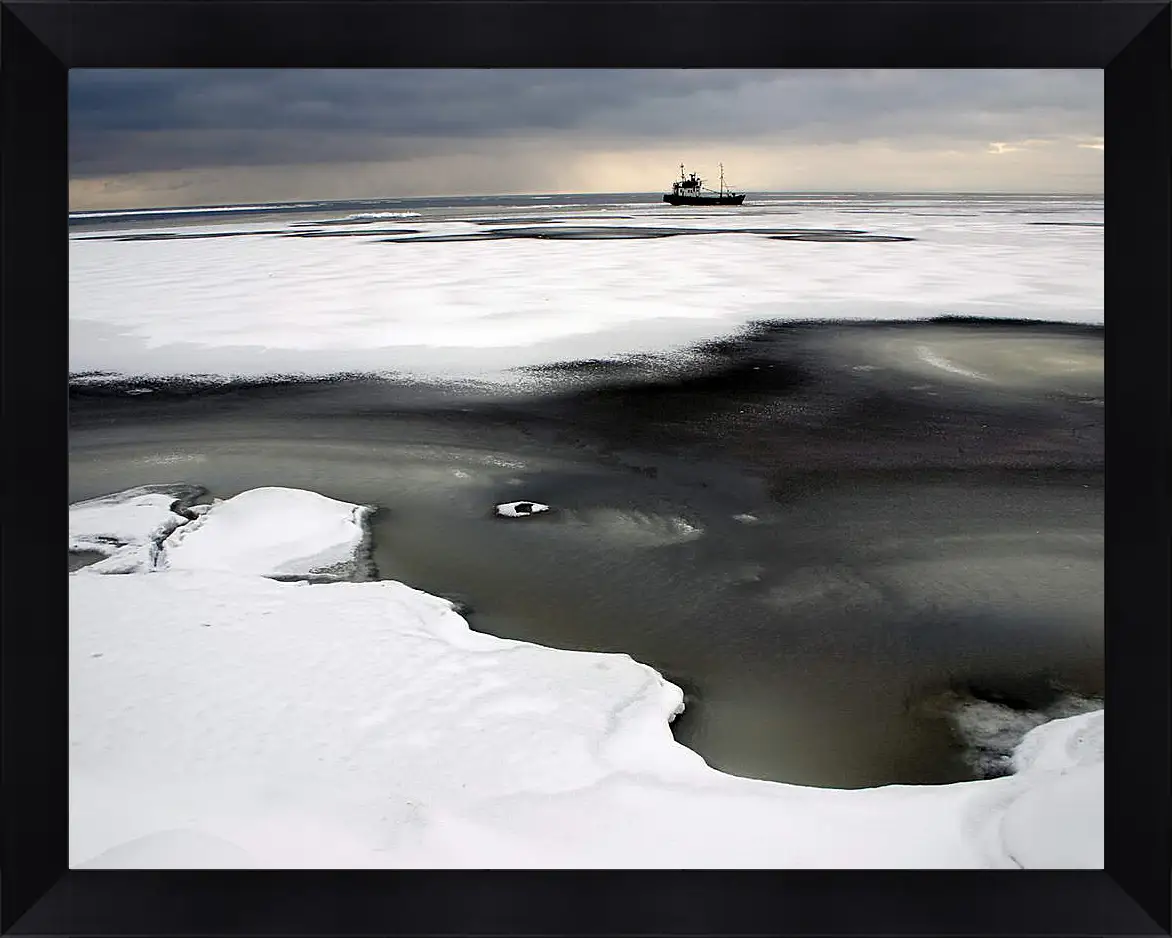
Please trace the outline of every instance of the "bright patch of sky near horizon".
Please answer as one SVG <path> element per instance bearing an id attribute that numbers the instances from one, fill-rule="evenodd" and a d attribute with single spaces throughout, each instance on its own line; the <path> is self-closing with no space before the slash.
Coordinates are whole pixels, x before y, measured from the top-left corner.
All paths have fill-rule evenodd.
<path id="1" fill-rule="evenodd" d="M 1099 70 L 670 70 L 624 69 L 263 70 L 79 69 L 70 72 L 70 206 L 72 211 L 246 202 L 510 193 L 660 191 L 682 161 L 715 179 L 717 162 L 724 162 L 730 184 L 749 191 L 967 191 L 1100 193 L 1103 188 L 1103 75 Z"/>

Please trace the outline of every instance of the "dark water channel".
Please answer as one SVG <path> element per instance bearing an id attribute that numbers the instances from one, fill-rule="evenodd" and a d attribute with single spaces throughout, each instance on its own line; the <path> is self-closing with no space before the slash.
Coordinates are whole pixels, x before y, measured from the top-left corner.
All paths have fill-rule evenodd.
<path id="1" fill-rule="evenodd" d="M 194 481 L 222 498 L 263 484 L 299 487 L 379 508 L 372 527 L 378 575 L 466 602 L 475 629 L 559 647 L 630 653 L 685 687 L 689 701 L 676 735 L 715 766 L 738 774 L 828 786 L 946 782 L 974 776 L 952 724 L 930 701 L 947 688 L 968 688 L 1028 707 L 1044 706 L 1050 695 L 1103 693 L 1102 375 L 1087 374 L 1086 361 L 1102 355 L 1102 335 L 1018 329 L 983 351 L 923 326 L 913 337 L 989 373 L 984 382 L 921 374 L 922 364 L 897 362 L 909 332 L 867 334 L 873 367 L 858 370 L 857 329 L 787 332 L 720 349 L 706 375 L 667 381 L 614 379 L 541 400 L 476 401 L 364 382 L 137 394 L 77 388 L 71 396 L 70 501 L 149 482 Z M 1040 374 L 999 351 L 1009 342 L 1060 346 L 1066 370 Z M 522 497 L 552 504 L 551 514 L 513 522 L 491 517 L 492 504 Z"/>

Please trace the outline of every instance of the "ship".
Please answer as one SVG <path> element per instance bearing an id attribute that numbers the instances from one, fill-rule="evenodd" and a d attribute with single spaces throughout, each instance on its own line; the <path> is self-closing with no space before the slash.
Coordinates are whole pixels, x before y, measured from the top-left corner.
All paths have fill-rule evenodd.
<path id="1" fill-rule="evenodd" d="M 681 178 L 672 184 L 672 192 L 663 194 L 663 201 L 672 205 L 741 205 L 745 198 L 745 193 L 736 193 L 726 188 L 724 181 L 723 164 L 720 164 L 720 179 L 719 190 L 704 189 L 703 180 L 694 173 L 686 175 L 684 164 L 680 164 Z"/>

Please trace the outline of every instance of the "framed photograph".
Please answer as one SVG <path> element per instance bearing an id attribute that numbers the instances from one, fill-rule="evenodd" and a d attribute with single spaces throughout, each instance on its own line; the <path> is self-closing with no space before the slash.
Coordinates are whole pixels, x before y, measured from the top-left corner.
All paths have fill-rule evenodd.
<path id="1" fill-rule="evenodd" d="M 10 3 L 2 9 L 4 391 L 8 492 L 3 547 L 4 934 L 448 934 L 1169 935 L 1169 502 L 1170 12 L 1167 4 Z M 52 558 L 59 487 L 68 496 L 66 589 Z"/>

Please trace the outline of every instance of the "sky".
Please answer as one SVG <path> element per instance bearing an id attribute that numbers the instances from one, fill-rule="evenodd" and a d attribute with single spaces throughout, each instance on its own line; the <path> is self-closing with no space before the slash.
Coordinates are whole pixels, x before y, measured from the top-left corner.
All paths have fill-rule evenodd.
<path id="1" fill-rule="evenodd" d="M 77 69 L 70 71 L 70 205 L 72 211 L 330 199 L 394 198 L 439 195 L 664 191 L 682 164 L 713 180 L 721 161 L 729 184 L 742 191 L 1103 192 L 1103 71 L 1095 70 L 381 69 L 377 70 Z"/>

